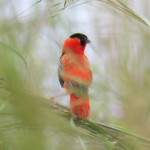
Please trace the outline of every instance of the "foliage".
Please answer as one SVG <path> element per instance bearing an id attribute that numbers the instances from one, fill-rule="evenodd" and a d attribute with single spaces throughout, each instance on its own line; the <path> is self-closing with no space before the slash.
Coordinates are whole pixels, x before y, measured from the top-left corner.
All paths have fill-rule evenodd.
<path id="1" fill-rule="evenodd" d="M 62 149 L 85 149 L 120 150 L 148 150 L 150 146 L 149 110 L 150 98 L 149 92 L 150 88 L 149 53 L 149 29 L 146 27 L 150 24 L 145 18 L 135 12 L 126 1 L 116 0 L 81 1 L 66 0 L 58 1 L 41 0 L 39 1 L 34 1 L 25 9 L 20 6 L 24 6 L 21 1 L 16 3 L 13 1 L 9 3 L 6 1 L 0 1 L 0 14 L 1 18 L 0 27 L 0 115 L 0 150 L 21 150 Z M 89 16 L 92 35 L 89 31 L 88 37 L 93 38 L 93 42 L 91 56 L 91 65 L 94 75 L 94 82 L 91 88 L 91 115 L 90 120 L 81 120 L 70 115 L 68 108 L 56 103 L 49 102 L 47 97 L 59 94 L 60 89 L 57 80 L 57 66 L 62 43 L 65 38 L 77 30 L 85 32 L 87 29 L 81 19 L 75 20 L 79 18 L 78 12 L 85 11 Z M 143 7 L 146 12 L 150 6 L 146 1 L 142 1 Z M 110 14 L 108 22 L 104 22 L 105 18 L 104 12 Z M 61 97 L 60 100 L 66 101 L 67 97 Z M 117 9 L 114 11 L 109 5 Z M 73 12 L 78 14 L 72 17 Z M 125 16 L 122 14 L 118 10 L 126 14 Z M 94 11 L 89 12 L 89 8 Z M 130 19 L 126 15 L 132 16 Z M 138 20 L 137 22 L 131 18 Z M 79 28 L 83 26 L 84 29 Z"/>

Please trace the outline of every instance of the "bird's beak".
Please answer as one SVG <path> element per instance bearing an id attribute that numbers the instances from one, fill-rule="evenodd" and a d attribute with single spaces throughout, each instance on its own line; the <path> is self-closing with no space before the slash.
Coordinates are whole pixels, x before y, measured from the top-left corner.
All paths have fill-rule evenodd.
<path id="1" fill-rule="evenodd" d="M 88 38 L 86 42 L 87 43 L 91 43 L 91 42 Z"/>

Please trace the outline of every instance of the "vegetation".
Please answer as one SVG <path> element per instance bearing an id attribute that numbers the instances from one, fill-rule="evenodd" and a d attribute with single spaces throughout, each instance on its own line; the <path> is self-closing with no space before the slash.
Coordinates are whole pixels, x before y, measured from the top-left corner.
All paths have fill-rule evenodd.
<path id="1" fill-rule="evenodd" d="M 131 1 L 115 0 L 101 0 L 93 1 L 87 0 L 83 1 L 79 0 L 63 0 L 59 1 L 49 0 L 31 1 L 27 3 L 27 1 L 8 1 L 4 0 L 0 2 L 0 102 L 0 150 L 65 150 L 70 149 L 74 150 L 78 149 L 89 150 L 149 150 L 150 146 L 150 117 L 149 113 L 150 109 L 150 62 L 149 64 L 150 54 L 149 50 L 150 46 L 149 40 L 150 36 L 149 28 L 150 24 L 148 20 L 150 18 L 149 14 L 150 3 L 146 0 L 135 0 Z M 57 77 L 57 67 L 61 50 L 62 44 L 65 38 L 76 32 L 81 32 L 87 35 L 92 42 L 87 48 L 86 52 L 90 60 L 93 73 L 93 83 L 90 89 L 91 101 L 91 117 L 87 120 L 81 120 L 73 116 L 71 116 L 67 105 L 69 99 L 67 96 L 58 98 L 52 101 L 48 98 L 62 93 Z"/>

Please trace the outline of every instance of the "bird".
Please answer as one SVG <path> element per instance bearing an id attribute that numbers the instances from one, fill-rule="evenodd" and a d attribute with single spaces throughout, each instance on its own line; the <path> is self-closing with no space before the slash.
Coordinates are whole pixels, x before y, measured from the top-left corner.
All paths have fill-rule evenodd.
<path id="1" fill-rule="evenodd" d="M 72 115 L 75 116 L 79 117 L 81 119 L 86 119 L 89 117 L 90 113 L 89 93 L 88 91 L 89 87 L 91 84 L 93 79 L 92 77 L 92 73 L 90 65 L 87 57 L 85 54 L 85 49 L 87 45 L 90 41 L 87 36 L 81 33 L 74 33 L 68 38 L 64 41 L 62 50 L 59 62 L 58 72 L 58 76 L 61 87 L 66 89 L 67 92 L 70 96 L 70 110 Z"/>

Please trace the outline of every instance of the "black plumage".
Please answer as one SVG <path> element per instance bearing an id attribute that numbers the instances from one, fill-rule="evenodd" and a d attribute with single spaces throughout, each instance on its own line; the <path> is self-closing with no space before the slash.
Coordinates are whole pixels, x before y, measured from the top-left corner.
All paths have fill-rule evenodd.
<path id="1" fill-rule="evenodd" d="M 87 36 L 81 33 L 76 33 L 72 35 L 71 34 L 70 38 L 79 38 L 81 42 L 82 47 L 83 46 L 87 43 L 90 43 L 90 41 Z"/>

